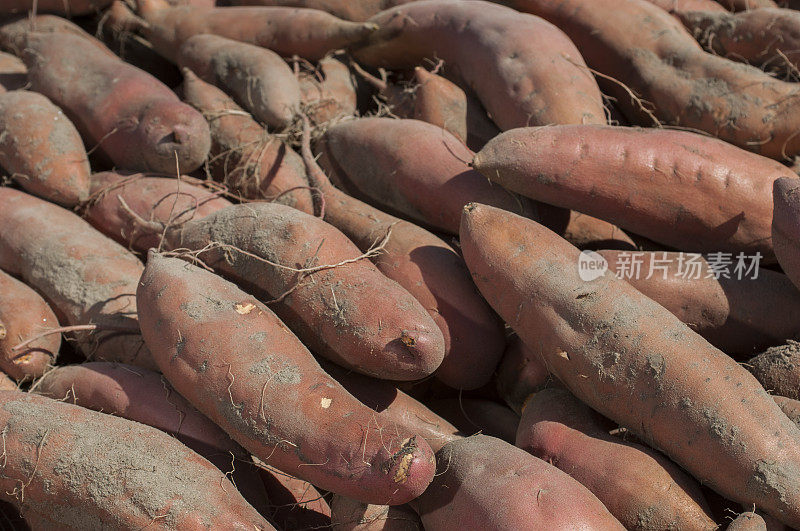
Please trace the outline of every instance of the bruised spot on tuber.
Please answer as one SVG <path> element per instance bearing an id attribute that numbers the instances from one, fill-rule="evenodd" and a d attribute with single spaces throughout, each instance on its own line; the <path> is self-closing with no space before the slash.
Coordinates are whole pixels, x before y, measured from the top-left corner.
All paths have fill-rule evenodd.
<path id="1" fill-rule="evenodd" d="M 408 478 L 408 472 L 414 458 L 414 453 L 418 447 L 415 435 L 409 439 L 405 440 L 398 451 L 387 461 L 383 465 L 383 472 L 388 474 L 395 465 L 398 465 L 393 478 L 395 483 L 404 483 Z"/>
<path id="2" fill-rule="evenodd" d="M 2 340 L 6 338 L 7 336 L 7 330 L 5 326 L 1 323 L 0 324 L 0 340 Z"/>
<path id="3" fill-rule="evenodd" d="M 407 330 L 403 330 L 400 339 L 405 346 L 409 347 L 413 347 L 416 343 L 416 339 L 410 335 L 410 334 Z"/>

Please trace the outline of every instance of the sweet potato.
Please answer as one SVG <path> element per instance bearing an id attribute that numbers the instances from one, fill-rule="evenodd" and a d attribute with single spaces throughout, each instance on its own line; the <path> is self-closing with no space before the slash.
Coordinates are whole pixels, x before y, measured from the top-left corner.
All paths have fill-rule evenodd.
<path id="1" fill-rule="evenodd" d="M 45 201 L 7 187 L 0 187 L 0 227 L 0 268 L 19 278 L 42 294 L 55 313 L 62 325 L 97 325 L 102 328 L 89 336 L 80 333 L 78 346 L 85 355 L 92 358 L 123 362 L 148 368 L 155 367 L 138 331 L 135 294 L 136 286 L 143 269 L 141 262 L 121 246 L 104 236 L 75 214 Z"/>
<path id="2" fill-rule="evenodd" d="M 259 465 L 259 474 L 267 491 L 270 503 L 269 517 L 280 529 L 285 531 L 319 529 L 329 528 L 331 524 L 331 510 L 327 500 L 312 484 L 271 467 L 256 460 Z"/>
<path id="3" fill-rule="evenodd" d="M 716 54 L 730 59 L 760 66 L 767 70 L 797 72 L 800 65 L 800 12 L 777 8 L 761 8 L 733 14 L 724 12 L 692 11 L 678 13 L 679 18 L 705 48 Z"/>
<path id="4" fill-rule="evenodd" d="M 97 49 L 114 58 L 113 53 L 100 41 L 85 31 L 81 27 L 67 19 L 59 16 L 45 14 L 36 16 L 30 15 L 2 22 L 0 26 L 0 47 L 4 48 L 19 56 L 23 55 L 26 43 L 27 35 L 32 32 L 68 34 L 84 38 L 88 42 L 92 43 Z"/>
<path id="5" fill-rule="evenodd" d="M 39 378 L 54 360 L 60 349 L 61 337 L 57 334 L 43 336 L 19 351 L 14 351 L 13 347 L 24 341 L 29 340 L 50 328 L 55 328 L 59 326 L 58 320 L 50 307 L 34 290 L 0 270 L 0 370 L 16 380 Z"/>
<path id="6" fill-rule="evenodd" d="M 416 67 L 414 71 L 414 80 L 416 84 L 416 93 L 414 109 L 412 118 L 436 125 L 450 132 L 464 144 L 467 140 L 467 102 L 466 93 L 455 84 L 442 77 L 432 73 L 420 67 Z"/>
<path id="7" fill-rule="evenodd" d="M 350 46 L 363 40 L 376 29 L 375 24 L 348 22 L 316 9 L 276 7 L 229 7 L 207 8 L 190 6 L 171 7 L 163 0 L 138 0 L 138 13 L 144 21 L 142 31 L 158 52 L 177 63 L 177 51 L 188 38 L 197 34 L 207 33 L 267 48 L 285 57 L 299 56 L 311 61 L 318 61 L 331 51 Z"/>
<path id="8" fill-rule="evenodd" d="M 525 401 L 533 394 L 545 388 L 552 383 L 553 377 L 549 374 L 543 357 L 534 349 L 527 346 L 518 336 L 514 336 L 510 341 L 497 370 L 496 383 L 498 392 L 509 407 L 519 415 L 521 415 Z"/>
<path id="9" fill-rule="evenodd" d="M 162 372 L 179 393 L 259 459 L 325 489 L 374 504 L 402 504 L 419 495 L 426 488 L 434 472 L 431 448 L 424 441 L 399 427 L 376 425 L 372 411 L 361 405 L 322 370 L 305 347 L 267 307 L 231 283 L 203 269 L 172 258 L 163 258 L 151 252 L 137 294 L 143 333 Z"/>
<path id="10" fill-rule="evenodd" d="M 345 20 L 363 22 L 379 12 L 394 6 L 411 2 L 416 0 L 231 0 L 231 5 L 248 6 L 279 6 L 309 8 L 325 11 Z"/>
<path id="11" fill-rule="evenodd" d="M 171 248 L 202 249 L 211 246 L 201 257 L 204 262 L 235 281 L 262 300 L 274 300 L 274 311 L 315 353 L 354 370 L 380 378 L 400 380 L 414 380 L 430 375 L 441 363 L 444 356 L 444 340 L 441 332 L 419 302 L 393 281 L 387 278 L 340 232 L 320 219 L 283 205 L 272 203 L 254 203 L 229 207 L 196 221 L 189 221 L 169 234 Z M 249 253 L 244 255 L 229 246 Z"/>
<path id="12" fill-rule="evenodd" d="M 139 529 L 146 527 L 165 529 L 211 529 L 216 528 L 274 530 L 245 500 L 216 467 L 168 435 L 148 426 L 36 395 L 14 391 L 1 391 L 0 396 L 0 415 L 6 452 L 4 469 L 0 477 L 0 497 L 12 503 L 25 516 L 30 512 L 50 523 L 45 528 L 72 529 Z"/>
<path id="13" fill-rule="evenodd" d="M 244 455 L 242 448 L 217 426 L 193 407 L 157 372 L 122 364 L 103 362 L 90 362 L 82 364 L 57 367 L 47 373 L 31 391 L 46 397 L 145 424 L 170 434 L 187 446 L 205 457 L 219 468 L 230 469 L 231 453 L 241 460 Z"/>
<path id="14" fill-rule="evenodd" d="M 465 208 L 460 236 L 463 254 L 478 287 L 489 302 L 527 344 L 535 345 L 549 370 L 582 401 L 600 413 L 626 427 L 650 445 L 660 449 L 689 473 L 727 498 L 742 503 L 756 504 L 789 525 L 800 525 L 800 430 L 788 420 L 754 377 L 721 351 L 717 350 L 670 313 L 624 281 L 606 273 L 591 281 L 582 281 L 577 267 L 580 251 L 535 222 L 489 206 L 473 204 Z"/>
<path id="15" fill-rule="evenodd" d="M 519 416 L 513 411 L 507 407 L 491 400 L 466 398 L 439 399 L 428 403 L 431 407 L 437 413 L 457 426 L 461 434 L 468 436 L 480 433 L 486 435 L 498 438 L 512 444 L 514 443 L 519 422 Z"/>
<path id="16" fill-rule="evenodd" d="M 800 400 L 800 343 L 789 339 L 786 344 L 770 348 L 747 361 L 744 365 L 769 392 L 797 400 Z"/>
<path id="17" fill-rule="evenodd" d="M 773 181 L 779 177 L 793 175 L 789 169 L 775 162 L 737 148 L 719 140 L 684 131 L 597 126 L 568 125 L 537 128 L 523 128 L 506 132 L 489 142 L 474 158 L 472 166 L 493 182 L 533 199 L 598 217 L 657 242 L 688 251 L 760 252 L 764 258 L 774 258 L 771 240 L 772 204 L 770 193 Z"/>
<path id="18" fill-rule="evenodd" d="M 504 7 L 474 0 L 463 0 L 458 2 L 419 1 L 383 11 L 370 19 L 380 29 L 369 37 L 368 45 L 355 48 L 353 52 L 359 62 L 375 67 L 412 68 L 422 63 L 425 58 L 442 58 L 453 73 L 474 90 L 496 124 L 503 130 L 519 127 L 560 123 L 605 123 L 601 93 L 577 49 L 560 30 L 538 18 L 524 15 Z"/>
<path id="19" fill-rule="evenodd" d="M 591 492 L 560 470 L 501 440 L 482 434 L 449 443 L 436 453 L 437 474 L 427 491 L 411 504 L 420 515 L 425 531 L 438 531 L 458 527 L 468 529 L 624 529 Z"/>
<path id="20" fill-rule="evenodd" d="M 604 76 L 600 83 L 606 93 L 615 98 L 622 111 L 635 123 L 651 126 L 656 122 L 704 131 L 742 148 L 776 159 L 790 158 L 800 152 L 800 111 L 800 88 L 794 83 L 779 81 L 758 69 L 706 53 L 684 27 L 667 12 L 643 0 L 504 0 L 505 5 L 543 17 L 562 29 L 572 39 L 589 66 Z"/>
<path id="21" fill-rule="evenodd" d="M 79 133 L 64 113 L 47 98 L 39 94 L 22 90 L 17 90 L 0 94 L 0 164 L 22 188 L 31 193 L 67 207 L 73 207 L 88 197 L 90 168 L 87 154 Z"/>
<path id="22" fill-rule="evenodd" d="M 713 0 L 646 0 L 649 2 L 658 6 L 671 13 L 678 13 L 690 11 L 695 11 L 718 12 L 725 13 L 726 9 L 721 5 Z"/>
<path id="23" fill-rule="evenodd" d="M 290 124 L 299 108 L 301 94 L 299 84 L 293 73 L 279 55 L 265 48 L 209 34 L 193 36 L 185 41 L 181 47 L 178 57 L 179 66 L 188 68 L 202 79 L 224 89 L 233 96 L 237 103 L 248 110 L 256 118 L 272 127 L 280 129 Z"/>
<path id="24" fill-rule="evenodd" d="M 100 11 L 109 5 L 112 0 L 5 0 L 0 7 L 0 15 L 20 14 L 24 14 L 31 11 L 36 7 L 36 12 L 48 12 L 66 16 L 76 16 L 92 14 Z"/>
<path id="25" fill-rule="evenodd" d="M 236 193 L 248 199 L 270 199 L 308 213 L 314 213 L 313 200 L 308 185 L 302 159 L 277 137 L 270 135 L 229 97 L 219 89 L 201 80 L 189 70 L 184 69 L 183 97 L 185 101 L 200 111 L 207 119 L 211 130 L 210 171 L 215 180 L 223 183 Z"/>
<path id="26" fill-rule="evenodd" d="M 773 0 L 715 0 L 721 5 L 729 10 L 736 12 L 745 11 L 763 8 L 773 8 L 778 6 Z"/>
<path id="27" fill-rule="evenodd" d="M 5 391 L 14 391 L 18 390 L 18 384 L 12 380 L 9 376 L 4 373 L 0 373 L 0 390 Z"/>
<path id="28" fill-rule="evenodd" d="M 331 504 L 331 517 L 332 529 L 336 531 L 423 531 L 422 525 L 418 515 L 409 506 L 398 506 L 370 505 L 338 495 L 334 495 Z"/>
<path id="29" fill-rule="evenodd" d="M 773 203 L 774 207 L 771 231 L 772 240 L 776 257 L 783 270 L 795 285 L 800 288 L 800 180 L 795 176 L 777 179 L 773 184 Z"/>
<path id="30" fill-rule="evenodd" d="M 419 67 L 415 67 L 413 75 L 408 81 L 403 80 L 396 83 L 388 81 L 385 71 L 381 70 L 382 80 L 356 66 L 358 74 L 378 92 L 378 96 L 394 117 L 414 119 L 430 123 L 448 131 L 463 143 L 468 141 L 468 104 L 466 92 L 454 83 L 443 77 Z"/>
<path id="31" fill-rule="evenodd" d="M 313 70 L 300 68 L 303 63 L 296 63 L 298 72 L 297 76 L 301 91 L 303 111 L 315 125 L 319 125 L 356 114 L 357 110 L 357 96 L 356 87 L 349 68 L 337 57 L 324 57 Z"/>
<path id="32" fill-rule="evenodd" d="M 532 215 L 533 205 L 498 186 L 494 186 L 467 165 L 473 156 L 472 152 L 455 137 L 439 127 L 416 120 L 399 120 L 388 118 L 364 118 L 340 123 L 328 129 L 315 147 L 322 155 L 320 162 L 334 183 L 350 195 L 363 199 L 384 210 L 401 213 L 404 217 L 442 231 L 457 234 L 461 210 L 469 201 L 481 201 L 515 212 Z"/>
<path id="33" fill-rule="evenodd" d="M 474 92 L 467 87 L 461 86 L 467 96 L 467 130 L 468 134 L 466 143 L 471 150 L 478 151 L 490 140 L 496 136 L 501 132 L 477 97 Z"/>
<path id="34" fill-rule="evenodd" d="M 0 94 L 9 91 L 20 89 L 27 83 L 27 69 L 22 61 L 13 55 L 0 52 Z"/>
<path id="35" fill-rule="evenodd" d="M 122 174 L 114 172 L 102 172 L 91 175 L 91 196 L 86 209 L 85 217 L 96 229 L 123 245 L 140 251 L 159 246 L 163 230 L 168 225 L 178 226 L 191 219 L 198 219 L 231 205 L 229 201 L 207 189 L 193 184 L 196 180 L 182 176 L 180 183 L 176 178 L 152 177 L 141 174 Z M 149 222 L 147 225 L 137 222 L 137 216 Z"/>
<path id="36" fill-rule="evenodd" d="M 534 394 L 526 404 L 516 436 L 516 445 L 537 457 L 553 464 L 587 487 L 627 529 L 651 530 L 672 529 L 717 529 L 697 482 L 666 458 L 642 445 L 621 440 L 608 434 L 597 419 L 598 415 L 564 389 L 546 389 Z"/>
<path id="37" fill-rule="evenodd" d="M 182 172 L 194 170 L 206 159 L 210 144 L 208 125 L 199 113 L 179 100 L 173 92 L 152 76 L 103 52 L 84 38 L 73 35 L 57 33 L 32 33 L 27 36 L 24 60 L 28 68 L 32 89 L 47 96 L 69 116 L 84 136 L 84 140 L 100 147 L 115 165 L 124 169 L 174 173 L 178 163 Z"/>
<path id="38" fill-rule="evenodd" d="M 538 207 L 540 222 L 580 249 L 605 249 L 636 250 L 637 246 L 630 236 L 618 227 L 606 221 L 575 211 L 564 211 L 560 209 L 554 209 L 569 214 L 569 218 L 563 228 L 549 224 L 541 203 Z"/>
<path id="39" fill-rule="evenodd" d="M 727 526 L 727 531 L 766 531 L 767 527 L 763 518 L 754 512 L 747 511 L 740 514 Z"/>
<path id="40" fill-rule="evenodd" d="M 796 424 L 800 425 L 800 401 L 795 399 L 781 396 L 773 396 L 773 398 L 784 413 Z"/>
<path id="41" fill-rule="evenodd" d="M 159 373 L 128 365 L 103 362 L 91 362 L 79 365 L 62 366 L 50 371 L 33 387 L 31 392 L 151 426 L 174 436 L 185 445 L 202 456 L 230 477 L 245 499 L 264 515 L 267 508 L 266 492 L 256 468 L 250 461 L 250 456 L 222 430 L 180 396 Z"/>
<path id="42" fill-rule="evenodd" d="M 333 187 L 311 155 L 307 133 L 303 140 L 303 154 L 310 183 L 322 192 L 325 202 L 324 220 L 342 231 L 364 253 L 391 230 L 391 235 L 382 254 L 373 258 L 378 269 L 386 276 L 395 281 L 422 304 L 443 334 L 445 349 L 444 359 L 435 374 L 437 378 L 453 388 L 472 389 L 480 387 L 489 381 L 505 346 L 502 324 L 478 293 L 461 258 L 452 247 L 430 232 L 413 224 L 396 218 L 353 198 Z"/>
<path id="43" fill-rule="evenodd" d="M 115 18 L 111 13 L 120 4 L 116 1 L 103 15 L 102 22 L 98 24 L 97 31 L 104 45 L 110 49 L 116 55 L 128 63 L 152 75 L 172 90 L 176 90 L 182 81 L 182 77 L 176 65 L 157 53 L 147 41 L 137 34 L 118 28 L 115 24 Z M 130 10 L 125 6 L 126 15 L 130 15 Z M 118 0 L 121 5 L 123 0 Z"/>
<path id="44" fill-rule="evenodd" d="M 403 427 L 405 432 L 414 433 L 425 440 L 434 451 L 438 451 L 442 446 L 460 437 L 457 428 L 423 404 L 388 382 L 351 372 L 328 362 L 322 362 L 323 369 L 361 403 L 376 412 L 375 421 L 385 425 L 394 425 Z"/>
<path id="45" fill-rule="evenodd" d="M 599 251 L 600 255 L 607 261 L 609 270 L 622 277 L 642 293 L 664 307 L 717 348 L 741 361 L 771 346 L 783 343 L 788 338 L 800 337 L 800 292 L 785 275 L 760 267 L 749 257 L 740 261 L 733 255 L 696 255 L 671 252 L 639 252 Z"/>

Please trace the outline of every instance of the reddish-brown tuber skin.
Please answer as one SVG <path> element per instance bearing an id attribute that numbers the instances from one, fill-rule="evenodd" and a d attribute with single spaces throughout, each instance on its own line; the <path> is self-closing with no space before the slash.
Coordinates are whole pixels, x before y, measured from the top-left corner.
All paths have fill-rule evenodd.
<path id="1" fill-rule="evenodd" d="M 122 174 L 114 172 L 102 172 L 91 175 L 91 197 L 86 209 L 85 217 L 95 228 L 125 246 L 140 251 L 158 247 L 167 224 L 177 226 L 192 219 L 198 219 L 231 205 L 229 201 L 206 188 L 194 184 L 196 180 L 182 176 L 180 182 L 176 178 L 152 177 L 141 174 Z M 141 220 L 148 222 L 144 225 Z"/>
<path id="2" fill-rule="evenodd" d="M 312 193 L 308 188 L 304 165 L 300 156 L 278 138 L 270 135 L 249 115 L 221 90 L 203 81 L 190 71 L 184 69 L 183 97 L 185 101 L 200 111 L 207 118 L 211 131 L 210 170 L 214 179 L 228 186 L 231 190 L 247 199 L 267 199 L 290 206 L 310 214 L 314 213 Z"/>
<path id="3" fill-rule="evenodd" d="M 424 531 L 419 517 L 414 510 L 407 506 L 397 506 L 371 505 L 338 495 L 334 495 L 331 502 L 331 522 L 333 531 Z"/>
<path id="4" fill-rule="evenodd" d="M 795 285 L 800 289 L 800 180 L 795 175 L 790 177 L 777 179 L 773 184 L 773 201 L 774 207 L 771 230 L 772 241 L 776 257 L 783 270 Z"/>
<path id="5" fill-rule="evenodd" d="M 744 365 L 756 378 L 768 392 L 798 400 L 800 400 L 800 343 L 789 339 L 786 344 L 770 348 L 747 361 Z"/>
<path id="6" fill-rule="evenodd" d="M 608 273 L 588 282 L 580 279 L 578 269 L 579 251 L 550 231 L 532 221 L 489 206 L 473 204 L 465 208 L 460 236 L 463 254 L 478 287 L 489 302 L 524 341 L 537 347 L 549 370 L 582 401 L 605 416 L 626 427 L 649 444 L 660 449 L 694 477 L 731 500 L 759 506 L 791 526 L 800 525 L 800 430 L 784 415 L 754 377 L 721 351 L 717 350 L 661 306 L 637 291 L 634 287 Z"/>
<path id="7" fill-rule="evenodd" d="M 633 250 L 637 249 L 636 243 L 623 231 L 618 227 L 606 221 L 575 211 L 568 211 L 569 218 L 564 229 L 556 228 L 548 224 L 543 212 L 549 206 L 540 204 L 539 209 L 540 213 L 539 218 L 541 223 L 560 235 L 575 246 L 581 249 L 610 249 Z M 565 212 L 561 209 L 549 207 L 557 212 Z"/>
<path id="8" fill-rule="evenodd" d="M 517 429 L 519 422 L 519 417 L 516 413 L 506 406 L 490 400 L 482 399 L 456 398 L 450 398 L 429 402 L 430 406 L 438 413 L 458 427 L 460 433 L 466 436 L 482 434 L 498 438 L 510 443 L 514 444 Z"/>
<path id="9" fill-rule="evenodd" d="M 564 389 L 546 389 L 534 394 L 526 404 L 516 436 L 516 445 L 564 471 L 592 491 L 608 509 L 627 529 L 648 530 L 679 529 L 701 529 L 712 530 L 717 528 L 697 482 L 665 457 L 642 445 L 621 440 L 609 434 L 600 424 L 598 415 Z"/>
<path id="10" fill-rule="evenodd" d="M 427 491 L 412 503 L 427 531 L 452 530 L 455 526 L 465 529 L 533 529 L 616 530 L 624 529 L 591 492 L 557 468 L 499 439 L 483 435 L 477 435 L 449 443 L 437 453 L 437 474 Z"/>
<path id="11" fill-rule="evenodd" d="M 87 39 L 75 35 L 56 33 L 32 33 L 27 36 L 24 60 L 28 69 L 32 89 L 42 93 L 63 109 L 80 130 L 86 142 L 100 147 L 116 166 L 123 169 L 171 173 L 177 172 L 176 164 L 184 172 L 192 171 L 201 165 L 208 155 L 210 144 L 209 126 L 199 113 L 179 100 L 171 90 L 149 74 L 101 51 Z"/>
<path id="12" fill-rule="evenodd" d="M 67 207 L 74 207 L 88 197 L 90 168 L 87 154 L 79 133 L 63 112 L 43 95 L 22 90 L 16 90 L 0 94 L 0 165 L 25 190 L 40 197 Z"/>
<path id="13" fill-rule="evenodd" d="M 787 338 L 800 337 L 800 292 L 785 275 L 758 266 L 757 273 L 751 256 L 746 257 L 740 262 L 735 254 L 725 256 L 684 254 L 673 252 L 648 252 L 600 251 L 611 272 L 619 274 L 639 291 L 667 309 L 713 345 L 734 358 L 743 360 L 771 346 L 783 343 Z"/>
<path id="14" fill-rule="evenodd" d="M 332 14 L 342 19 L 360 22 L 365 21 L 379 12 L 394 6 L 408 3 L 416 0 L 231 0 L 231 5 L 246 6 L 281 6 L 307 8 L 321 10 Z"/>
<path id="15" fill-rule="evenodd" d="M 316 68 L 312 71 L 300 70 L 297 77 L 300 86 L 303 109 L 313 124 L 318 125 L 355 115 L 357 111 L 357 97 L 356 86 L 348 66 L 335 57 L 327 57 L 320 60 Z"/>
<path id="16" fill-rule="evenodd" d="M 71 16 L 87 15 L 100 12 L 112 2 L 112 0 L 5 0 L 0 8 L 0 14 L 4 15 L 19 14 L 24 14 L 32 11 L 36 6 L 36 12 L 47 12 L 70 17 Z"/>
<path id="17" fill-rule="evenodd" d="M 467 98 L 465 92 L 455 84 L 445 78 L 429 72 L 421 67 L 416 67 L 414 71 L 414 79 L 416 86 L 413 114 L 412 118 L 436 125 L 448 131 L 462 142 L 466 144 L 468 134 L 467 127 Z"/>
<path id="18" fill-rule="evenodd" d="M 335 379 L 352 395 L 360 402 L 376 412 L 376 422 L 386 425 L 400 425 L 405 431 L 416 434 L 424 439 L 434 451 L 438 451 L 444 445 L 459 438 L 458 429 L 449 422 L 412 397 L 395 387 L 392 383 L 351 372 L 330 363 L 324 363 L 323 367 L 329 375 Z"/>
<path id="19" fill-rule="evenodd" d="M 102 362 L 91 362 L 78 365 L 62 366 L 48 372 L 31 390 L 37 394 L 148 425 L 175 436 L 178 440 L 202 456 L 232 478 L 237 488 L 253 506 L 261 512 L 267 508 L 266 492 L 254 464 L 247 464 L 251 457 L 224 432 L 177 393 L 161 374 L 137 367 L 122 364 Z"/>
<path id="20" fill-rule="evenodd" d="M 90 362 L 78 365 L 60 366 L 48 372 L 31 391 L 50 398 L 148 425 L 175 436 L 181 442 L 213 462 L 212 456 L 220 457 L 217 466 L 230 465 L 232 452 L 238 459 L 243 457 L 242 449 L 226 433 L 198 411 L 173 389 L 163 376 L 156 372 L 128 365 L 104 362 Z"/>
<path id="21" fill-rule="evenodd" d="M 602 75 L 600 83 L 630 120 L 650 127 L 656 122 L 703 131 L 742 148 L 776 159 L 791 158 L 800 152 L 800 102 L 798 85 L 773 78 L 759 69 L 706 53 L 680 22 L 658 6 L 639 0 L 503 0 L 505 5 L 546 18 L 568 34 L 590 67 Z"/>
<path id="22" fill-rule="evenodd" d="M 78 334 L 80 350 L 91 358 L 129 363 L 147 368 L 155 367 L 138 331 L 135 294 L 136 286 L 143 269 L 141 262 L 131 253 L 93 228 L 78 216 L 67 210 L 19 191 L 6 187 L 0 187 L 0 227 L 0 268 L 18 277 L 41 294 L 55 312 L 61 325 L 82 325 L 93 324 L 131 329 L 128 332 L 98 330 L 90 335 Z"/>
<path id="23" fill-rule="evenodd" d="M 112 58 L 117 57 L 102 42 L 82 29 L 81 27 L 67 19 L 59 16 L 45 14 L 41 15 L 28 15 L 0 24 L 0 47 L 4 48 L 21 57 L 25 51 L 27 35 L 32 32 L 67 34 L 80 37 L 91 43 L 100 51 Z"/>
<path id="24" fill-rule="evenodd" d="M 736 517 L 736 519 L 731 522 L 726 529 L 726 531 L 767 531 L 767 526 L 763 518 L 754 512 L 743 512 Z"/>
<path id="25" fill-rule="evenodd" d="M 0 270 L 0 370 L 16 380 L 39 378 L 55 358 L 59 351 L 61 343 L 61 334 L 53 334 L 44 336 L 24 348 L 17 351 L 12 350 L 17 344 L 30 339 L 50 328 L 55 328 L 59 326 L 57 318 L 53 311 L 36 291 Z"/>
<path id="26" fill-rule="evenodd" d="M 139 14 L 147 24 L 141 29 L 146 37 L 161 54 L 175 62 L 178 49 L 190 37 L 197 34 L 208 33 L 267 48 L 285 57 L 296 55 L 312 61 L 319 61 L 329 52 L 361 42 L 376 29 L 374 24 L 344 21 L 320 10 L 277 7 L 230 7 L 206 8 L 191 6 L 171 7 L 163 0 L 138 0 Z"/>
<path id="27" fill-rule="evenodd" d="M 27 83 L 27 69 L 22 61 L 13 55 L 2 52 L 0 52 L 0 95 L 6 92 L 23 88 Z"/>
<path id="28" fill-rule="evenodd" d="M 235 281 L 261 299 L 275 301 L 272 307 L 281 319 L 316 353 L 344 366 L 375 377 L 396 380 L 416 380 L 434 373 L 444 358 L 444 337 L 422 305 L 400 286 L 383 275 L 346 236 L 322 220 L 286 206 L 273 203 L 252 203 L 229 207 L 196 221 L 188 222 L 169 234 L 171 248 L 202 249 L 215 241 L 254 254 L 250 257 L 233 249 L 211 249 L 200 256 L 204 262 Z M 304 275 L 291 269 L 336 265 Z M 282 266 L 269 265 L 257 257 L 264 258 Z"/>
<path id="29" fill-rule="evenodd" d="M 716 54 L 733 60 L 761 66 L 765 69 L 770 70 L 797 72 L 800 65 L 800 12 L 777 8 L 760 8 L 734 14 L 723 12 L 691 11 L 678 13 L 679 18 L 705 48 Z"/>
<path id="30" fill-rule="evenodd" d="M 577 49 L 562 31 L 543 20 L 500 6 L 473 0 L 463 0 L 458 2 L 420 1 L 386 10 L 369 19 L 380 27 L 370 38 L 367 45 L 352 51 L 358 61 L 370 66 L 397 69 L 416 67 L 425 59 L 443 59 L 452 73 L 473 89 L 495 123 L 503 130 L 518 127 L 564 123 L 606 123 L 600 90 Z"/>
<path id="31" fill-rule="evenodd" d="M 377 425 L 372 411 L 361 405 L 322 370 L 305 347 L 265 305 L 218 276 L 184 262 L 151 253 L 137 293 L 140 304 L 143 333 L 162 372 L 175 389 L 260 460 L 323 488 L 374 504 L 403 504 L 419 495 L 429 484 L 434 472 L 432 451 L 425 441 L 398 427 Z"/>
<path id="32" fill-rule="evenodd" d="M 773 399 L 787 416 L 791 420 L 796 424 L 800 426 L 800 400 L 790 398 L 781 396 L 773 396 Z"/>
<path id="33" fill-rule="evenodd" d="M 322 154 L 320 162 L 334 183 L 349 194 L 365 200 L 380 208 L 395 212 L 424 225 L 457 235 L 462 207 L 471 201 L 479 201 L 529 216 L 534 212 L 532 203 L 488 182 L 485 177 L 467 166 L 474 154 L 455 137 L 441 128 L 418 120 L 400 120 L 388 118 L 363 118 L 337 124 L 327 130 L 315 148 Z"/>
<path id="34" fill-rule="evenodd" d="M 722 6 L 731 11 L 737 12 L 746 11 L 763 8 L 774 8 L 779 6 L 772 0 L 715 0 Z"/>
<path id="35" fill-rule="evenodd" d="M 330 528 L 331 523 L 331 509 L 326 499 L 312 484 L 269 466 L 259 462 L 259 474 L 269 497 L 270 507 L 268 516 L 282 531 L 301 531 Z"/>
<path id="36" fill-rule="evenodd" d="M 725 13 L 726 9 L 713 0 L 645 0 L 658 6 L 671 13 L 679 13 L 689 11 L 699 11 Z"/>
<path id="37" fill-rule="evenodd" d="M 506 344 L 502 324 L 478 293 L 462 259 L 447 243 L 429 231 L 385 213 L 354 198 L 333 187 L 308 150 L 303 149 L 310 183 L 324 193 L 325 205 L 324 219 L 341 231 L 364 253 L 391 230 L 391 235 L 383 253 L 373 259 L 378 269 L 405 289 L 425 308 L 443 334 L 445 345 L 445 357 L 435 374 L 439 380 L 454 388 L 473 389 L 483 386 L 489 381 Z"/>
<path id="38" fill-rule="evenodd" d="M 0 373 L 0 391 L 14 391 L 18 390 L 17 383 L 4 373 Z"/>
<path id="39" fill-rule="evenodd" d="M 148 426 L 36 395 L 14 391 L 2 391 L 0 395 L 0 416 L 6 453 L 4 467 L 0 479 L 0 497 L 16 506 L 24 516 L 31 512 L 41 529 L 205 529 L 274 530 L 241 495 L 217 468 L 170 436 Z"/>
<path id="40" fill-rule="evenodd" d="M 515 192 L 536 200 L 596 216 L 654 241 L 687 251 L 762 253 L 765 258 L 773 258 L 771 239 L 772 205 L 770 193 L 774 181 L 781 176 L 793 176 L 791 170 L 773 161 L 742 150 L 719 140 L 684 131 L 598 126 L 564 126 L 523 128 L 503 133 L 491 141 L 475 156 L 472 165 L 490 180 Z"/>
<path id="41" fill-rule="evenodd" d="M 553 378 L 547 370 L 544 357 L 521 341 L 518 336 L 514 336 L 510 341 L 497 370 L 496 377 L 496 382 L 498 393 L 512 410 L 520 416 L 526 400 L 533 394 L 545 388 L 553 382 Z"/>
<path id="42" fill-rule="evenodd" d="M 237 103 L 248 110 L 254 117 L 272 127 L 280 129 L 290 124 L 299 108 L 301 96 L 300 86 L 292 71 L 279 55 L 265 48 L 232 40 L 214 35 L 204 34 L 194 36 L 186 40 L 181 47 L 178 58 L 178 65 L 189 69 L 202 79 L 225 90 L 233 96 Z"/>

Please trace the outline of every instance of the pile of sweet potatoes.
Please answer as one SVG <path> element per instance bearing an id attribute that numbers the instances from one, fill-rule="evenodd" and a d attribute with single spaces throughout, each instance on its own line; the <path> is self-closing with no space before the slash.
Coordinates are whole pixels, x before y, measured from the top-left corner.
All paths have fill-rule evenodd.
<path id="1" fill-rule="evenodd" d="M 393 530 L 528 529 L 800 529 L 800 17 L 800 2 L 753 0 L 10 0 L 0 11 L 0 529 L 92 529 Z"/>

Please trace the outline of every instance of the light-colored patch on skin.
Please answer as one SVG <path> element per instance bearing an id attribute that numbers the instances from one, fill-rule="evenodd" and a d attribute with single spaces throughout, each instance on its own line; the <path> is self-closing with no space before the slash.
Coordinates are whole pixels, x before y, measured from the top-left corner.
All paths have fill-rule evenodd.
<path id="1" fill-rule="evenodd" d="M 402 456 L 396 472 L 393 479 L 395 483 L 404 483 L 408 478 L 408 472 L 412 462 L 414 458 L 414 455 L 410 453 L 406 453 L 406 454 Z"/>
<path id="2" fill-rule="evenodd" d="M 241 315 L 245 315 L 249 314 L 252 310 L 256 308 L 256 305 L 252 303 L 242 303 L 240 304 L 236 304 L 235 309 L 237 313 Z"/>

